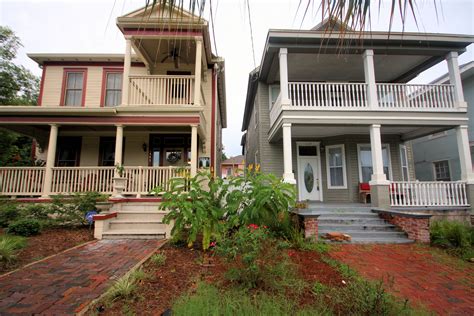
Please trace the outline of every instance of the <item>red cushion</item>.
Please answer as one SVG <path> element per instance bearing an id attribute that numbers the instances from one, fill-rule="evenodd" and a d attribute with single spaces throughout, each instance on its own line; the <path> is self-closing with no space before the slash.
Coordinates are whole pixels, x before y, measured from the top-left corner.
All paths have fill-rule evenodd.
<path id="1" fill-rule="evenodd" d="M 361 190 L 365 190 L 366 191 L 370 190 L 370 186 L 369 183 L 360 183 L 359 189 Z"/>

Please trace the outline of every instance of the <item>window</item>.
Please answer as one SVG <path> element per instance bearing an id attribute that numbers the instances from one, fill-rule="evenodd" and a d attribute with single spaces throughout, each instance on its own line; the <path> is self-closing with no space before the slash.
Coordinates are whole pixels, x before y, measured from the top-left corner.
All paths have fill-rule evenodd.
<path id="1" fill-rule="evenodd" d="M 433 162 L 435 178 L 436 181 L 449 181 L 451 180 L 449 162 L 448 160 L 445 160 L 441 161 Z"/>
<path id="2" fill-rule="evenodd" d="M 84 68 L 79 68 L 77 69 L 64 69 L 63 87 L 63 91 L 61 103 L 65 106 L 84 106 L 87 70 Z"/>
<path id="3" fill-rule="evenodd" d="M 116 106 L 121 104 L 122 90 L 122 86 L 123 74 L 121 69 L 119 73 L 117 70 L 110 71 L 112 70 L 105 70 L 105 99 L 103 103 L 106 106 Z"/>
<path id="4" fill-rule="evenodd" d="M 402 180 L 405 181 L 409 181 L 409 171 L 407 153 L 407 149 L 406 145 L 400 145 L 401 166 L 402 172 Z"/>
<path id="5" fill-rule="evenodd" d="M 277 99 L 280 94 L 280 86 L 278 85 L 270 85 L 269 88 L 269 105 L 270 109 L 272 108 L 275 103 Z"/>
<path id="6" fill-rule="evenodd" d="M 258 112 L 256 107 L 256 103 L 254 106 L 254 129 L 256 129 L 258 125 Z"/>
<path id="7" fill-rule="evenodd" d="M 358 144 L 359 171 L 359 182 L 366 183 L 370 181 L 372 173 L 373 173 L 372 162 L 371 148 L 369 144 Z M 389 152 L 389 148 L 388 144 L 383 144 L 382 147 L 383 165 L 384 173 L 387 177 L 387 179 L 391 179 L 390 161 Z"/>
<path id="8" fill-rule="evenodd" d="M 114 166 L 115 164 L 115 138 L 113 137 L 100 137 L 99 152 L 99 165 L 102 166 Z"/>
<path id="9" fill-rule="evenodd" d="M 56 166 L 62 167 L 75 166 L 79 166 L 79 162 L 81 149 L 82 139 L 81 137 L 58 137 L 58 141 L 56 157 Z"/>
<path id="10" fill-rule="evenodd" d="M 328 188 L 333 189 L 347 189 L 346 177 L 346 173 L 345 154 L 344 145 L 340 145 L 326 146 L 326 158 L 327 174 Z"/>

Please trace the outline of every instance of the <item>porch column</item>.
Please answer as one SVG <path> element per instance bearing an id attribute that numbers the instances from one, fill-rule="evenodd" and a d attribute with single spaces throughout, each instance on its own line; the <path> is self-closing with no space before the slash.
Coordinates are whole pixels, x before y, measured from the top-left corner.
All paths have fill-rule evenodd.
<path id="1" fill-rule="evenodd" d="M 456 127 L 457 143 L 460 161 L 461 175 L 461 180 L 466 181 L 470 184 L 474 184 L 474 177 L 470 150 L 468 132 L 468 125 L 461 125 L 461 126 Z"/>
<path id="2" fill-rule="evenodd" d="M 296 180 L 295 180 L 293 171 L 292 170 L 292 154 L 291 131 L 291 123 L 285 123 L 282 125 L 283 133 L 283 151 L 284 165 L 284 169 L 283 178 L 286 183 L 296 184 Z"/>
<path id="3" fill-rule="evenodd" d="M 128 105 L 129 87 L 129 80 L 131 64 L 131 39 L 127 38 L 129 39 L 126 39 L 126 47 L 124 59 L 123 79 L 122 86 L 122 105 Z"/>
<path id="4" fill-rule="evenodd" d="M 448 68 L 450 84 L 454 85 L 454 100 L 457 106 L 461 108 L 467 108 L 467 104 L 464 99 L 461 77 L 458 62 L 458 52 L 450 52 L 446 57 Z"/>
<path id="5" fill-rule="evenodd" d="M 389 187 L 390 183 L 387 179 L 383 169 L 383 158 L 382 151 L 381 132 L 380 130 L 382 125 L 374 124 L 370 126 L 371 153 L 372 157 L 372 169 L 373 169 L 370 183 L 371 197 L 371 205 L 378 207 L 386 208 L 390 207 L 390 195 Z"/>
<path id="6" fill-rule="evenodd" d="M 115 166 L 120 165 L 121 167 L 122 163 L 123 157 L 122 158 L 123 148 L 123 125 L 116 125 L 116 134 L 115 153 Z M 119 177 L 117 170 L 115 170 L 115 177 Z"/>
<path id="7" fill-rule="evenodd" d="M 191 177 L 194 177 L 197 173 L 197 160 L 198 152 L 197 130 L 198 126 L 196 125 L 191 125 L 191 168 L 190 173 L 191 171 Z"/>
<path id="8" fill-rule="evenodd" d="M 194 105 L 199 106 L 201 105 L 201 88 L 202 56 L 202 39 L 201 37 L 197 37 L 195 38 L 196 46 L 195 71 L 194 80 Z"/>
<path id="9" fill-rule="evenodd" d="M 48 146 L 47 158 L 46 162 L 44 180 L 42 197 L 47 198 L 51 194 L 52 180 L 53 169 L 55 161 L 57 144 L 58 129 L 58 125 L 54 124 L 50 124 L 50 132 Z"/>
<path id="10" fill-rule="evenodd" d="M 288 85 L 288 68 L 287 57 L 288 53 L 287 48 L 280 48 L 279 55 L 280 78 L 280 82 L 281 104 L 284 105 L 291 105 L 291 100 L 289 99 L 288 90 L 289 92 Z"/>
<path id="11" fill-rule="evenodd" d="M 378 107 L 377 89 L 376 84 L 374 65 L 374 61 L 373 59 L 374 53 L 372 49 L 368 49 L 363 52 L 364 70 L 365 82 L 367 85 L 367 104 L 370 109 L 377 109 Z"/>

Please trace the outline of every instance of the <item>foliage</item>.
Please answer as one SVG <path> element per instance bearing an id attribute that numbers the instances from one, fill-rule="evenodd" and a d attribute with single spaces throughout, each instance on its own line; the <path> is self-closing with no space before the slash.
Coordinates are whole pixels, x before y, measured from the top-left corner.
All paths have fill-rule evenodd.
<path id="1" fill-rule="evenodd" d="M 331 246 L 327 243 L 316 241 L 310 237 L 309 239 L 305 238 L 304 234 L 298 227 L 293 227 L 289 232 L 287 241 L 293 248 L 308 251 L 315 251 L 321 253 L 327 253 Z"/>
<path id="2" fill-rule="evenodd" d="M 16 236 L 4 235 L 0 235 L 0 263 L 4 264 L 8 264 L 16 260 L 16 254 L 18 251 L 26 246 L 26 240 L 24 237 Z"/>
<path id="3" fill-rule="evenodd" d="M 39 234 L 41 231 L 41 225 L 40 221 L 33 219 L 20 219 L 9 224 L 7 231 L 10 235 L 11 234 L 22 236 L 31 236 Z"/>
<path id="4" fill-rule="evenodd" d="M 85 218 L 85 214 L 90 211 L 97 211 L 96 203 L 106 199 L 106 196 L 96 192 L 88 192 L 84 193 L 75 193 L 72 198 L 67 200 L 62 196 L 54 196 L 51 205 L 50 213 L 54 214 L 54 220 L 57 224 L 76 225 L 85 225 L 88 223 Z"/>
<path id="5" fill-rule="evenodd" d="M 35 219 L 39 220 L 43 222 L 47 221 L 51 218 L 49 216 L 51 213 L 51 208 L 45 205 L 33 203 L 33 204 L 28 205 L 21 210 L 22 218 L 28 218 Z"/>
<path id="6" fill-rule="evenodd" d="M 116 164 L 115 166 L 117 173 L 120 176 L 118 177 L 122 177 L 125 169 L 123 165 L 119 164 Z"/>
<path id="7" fill-rule="evenodd" d="M 118 280 L 109 288 L 105 294 L 106 301 L 114 301 L 118 299 L 131 299 L 136 295 L 137 285 L 138 282 L 143 280 L 148 277 L 142 269 L 138 269 L 124 277 Z"/>
<path id="8" fill-rule="evenodd" d="M 152 263 L 153 263 L 158 266 L 161 266 L 165 264 L 166 260 L 166 255 L 162 253 L 157 253 L 153 255 L 152 255 L 150 259 Z"/>
<path id="9" fill-rule="evenodd" d="M 1 203 L 0 206 L 0 227 L 6 227 L 12 222 L 20 218 L 20 212 L 17 205 L 10 203 L 6 202 L 8 203 Z"/>
<path id="10" fill-rule="evenodd" d="M 466 259 L 469 259 L 474 256 L 474 227 L 471 227 L 467 224 L 460 222 L 444 220 L 436 221 L 430 226 L 430 236 L 432 245 L 438 246 L 447 249 L 451 253 L 455 255 L 460 256 Z"/>

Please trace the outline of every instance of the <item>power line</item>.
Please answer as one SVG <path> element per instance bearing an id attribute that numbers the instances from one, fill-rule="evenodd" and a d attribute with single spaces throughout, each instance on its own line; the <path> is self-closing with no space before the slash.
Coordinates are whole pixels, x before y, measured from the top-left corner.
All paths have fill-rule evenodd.
<path id="1" fill-rule="evenodd" d="M 248 13 L 249 22 L 250 30 L 251 39 L 252 49 L 253 58 L 254 68 L 256 68 L 256 64 L 255 51 L 254 44 L 253 31 L 251 19 L 251 13 L 250 9 L 249 0 L 246 0 Z"/>

